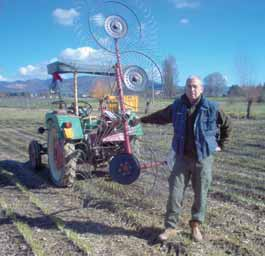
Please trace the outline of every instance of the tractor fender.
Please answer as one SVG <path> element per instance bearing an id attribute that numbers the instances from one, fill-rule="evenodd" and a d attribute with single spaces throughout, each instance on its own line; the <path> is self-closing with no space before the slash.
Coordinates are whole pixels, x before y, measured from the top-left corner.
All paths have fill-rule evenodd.
<path id="1" fill-rule="evenodd" d="M 84 137 L 83 131 L 80 118 L 77 116 L 65 114 L 63 114 L 47 113 L 45 117 L 45 123 L 48 130 L 51 121 L 55 126 L 57 130 L 58 134 L 58 136 L 60 139 L 64 139 L 65 138 L 64 131 L 64 123 L 70 123 L 72 124 L 72 128 L 73 134 L 72 140 L 82 140 Z"/>
<path id="2" fill-rule="evenodd" d="M 137 137 L 140 137 L 144 135 L 143 129 L 141 124 L 140 123 L 135 126 L 134 127 L 133 132 L 134 130 L 133 134 Z M 131 112 L 128 119 L 129 127 L 130 125 L 130 121 L 136 118 L 138 118 L 136 114 L 133 112 Z"/>

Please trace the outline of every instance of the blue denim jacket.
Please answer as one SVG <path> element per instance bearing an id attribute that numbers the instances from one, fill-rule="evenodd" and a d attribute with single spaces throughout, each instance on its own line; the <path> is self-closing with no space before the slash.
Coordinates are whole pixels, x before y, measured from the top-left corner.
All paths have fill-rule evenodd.
<path id="1" fill-rule="evenodd" d="M 202 96 L 201 100 L 199 103 L 197 113 L 194 124 L 194 128 L 195 142 L 198 160 L 201 160 L 211 155 L 216 151 L 217 143 L 216 138 L 217 130 L 217 126 L 216 122 L 217 117 L 218 105 L 214 102 L 212 102 Z M 174 134 L 172 142 L 172 146 L 178 156 L 184 156 L 184 148 L 186 128 L 187 107 L 181 99 L 176 99 L 172 106 L 172 116 L 173 120 Z"/>

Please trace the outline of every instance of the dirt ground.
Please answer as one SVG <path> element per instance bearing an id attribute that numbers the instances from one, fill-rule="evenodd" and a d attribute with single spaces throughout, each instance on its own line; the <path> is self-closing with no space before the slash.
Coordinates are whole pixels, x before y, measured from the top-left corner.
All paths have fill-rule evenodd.
<path id="1" fill-rule="evenodd" d="M 36 133 L 37 128 L 43 123 L 35 120 L 28 120 L 18 119 L 14 121 L 0 120 L 0 255 L 100 255 L 126 256 L 137 255 L 250 255 L 265 255 L 265 163 L 264 120 L 234 120 L 234 131 L 232 140 L 228 148 L 216 156 L 212 188 L 209 194 L 208 209 L 206 221 L 202 228 L 205 239 L 202 243 L 196 243 L 191 240 L 188 222 L 190 218 L 190 208 L 194 197 L 190 186 L 186 192 L 185 199 L 179 225 L 179 232 L 175 238 L 163 244 L 157 240 L 157 235 L 162 230 L 168 189 L 167 178 L 170 171 L 166 168 L 144 171 L 136 183 L 129 186 L 121 186 L 111 182 L 103 169 L 94 174 L 93 178 L 79 178 L 72 188 L 58 189 L 50 181 L 46 157 L 42 171 L 34 172 L 29 166 L 27 148 L 30 141 L 35 138 L 45 143 L 45 137 Z M 157 158 L 165 157 L 167 151 L 172 130 L 170 126 L 158 127 L 149 125 L 144 127 L 146 134 L 145 141 L 153 151 L 151 155 Z M 142 149 L 147 150 L 143 145 Z"/>

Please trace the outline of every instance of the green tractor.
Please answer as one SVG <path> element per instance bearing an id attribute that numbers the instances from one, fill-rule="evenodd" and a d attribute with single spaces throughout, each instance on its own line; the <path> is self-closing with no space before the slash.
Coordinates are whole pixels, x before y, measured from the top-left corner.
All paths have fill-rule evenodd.
<path id="1" fill-rule="evenodd" d="M 53 103 L 56 107 L 54 111 L 46 113 L 45 118 L 45 127 L 39 127 L 38 132 L 42 134 L 47 133 L 47 144 L 42 144 L 35 140 L 31 141 L 29 145 L 29 156 L 31 167 L 36 170 L 42 169 L 42 155 L 48 154 L 48 162 L 51 179 L 56 186 L 61 187 L 69 187 L 73 185 L 76 177 L 76 172 L 79 166 L 85 163 L 91 166 L 96 170 L 101 165 L 111 162 L 115 156 L 124 154 L 126 152 L 124 140 L 123 124 L 124 120 L 128 123 L 128 128 L 129 140 L 132 145 L 137 145 L 137 139 L 143 135 L 143 131 L 141 125 L 131 125 L 133 119 L 137 117 L 133 111 L 126 111 L 126 115 L 122 115 L 119 111 L 115 112 L 108 110 L 106 102 L 107 98 L 99 100 L 99 110 L 96 118 L 92 115 L 93 109 L 89 101 L 79 101 L 78 94 L 77 74 L 82 73 L 94 75 L 115 76 L 115 71 L 110 71 L 103 67 L 97 66 L 75 67 L 66 63 L 58 62 L 47 65 L 48 74 L 73 73 L 74 77 L 74 102 L 68 105 L 61 97 Z M 137 159 L 132 155 L 128 161 L 124 157 L 121 162 L 131 161 L 133 158 L 133 164 L 137 166 L 121 173 L 116 181 L 122 184 L 129 184 L 135 181 L 138 177 L 140 173 L 140 165 Z M 123 164 L 119 162 L 117 167 L 115 160 L 112 164 L 112 169 L 119 169 Z"/>

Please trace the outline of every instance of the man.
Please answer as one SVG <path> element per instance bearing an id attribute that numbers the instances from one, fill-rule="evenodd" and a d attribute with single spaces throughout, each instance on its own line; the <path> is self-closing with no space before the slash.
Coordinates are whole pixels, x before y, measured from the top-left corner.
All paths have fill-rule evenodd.
<path id="1" fill-rule="evenodd" d="M 62 82 L 63 80 L 59 73 L 57 72 L 55 72 L 51 75 L 53 76 L 52 81 L 50 85 L 50 93 L 58 93 L 60 91 L 59 88 L 58 81 Z"/>
<path id="2" fill-rule="evenodd" d="M 174 103 L 163 109 L 147 116 L 140 118 L 139 121 L 143 123 L 162 124 L 173 123 L 174 135 L 172 141 L 172 147 L 176 155 L 174 167 L 169 178 L 169 195 L 165 220 L 165 231 L 158 237 L 163 241 L 175 236 L 177 231 L 176 229 L 185 191 L 190 179 L 194 193 L 194 200 L 191 211 L 192 216 L 190 223 L 192 238 L 196 241 L 201 241 L 203 238 L 199 226 L 205 218 L 207 194 L 211 183 L 212 175 L 213 155 L 218 151 L 223 150 L 231 132 L 231 120 L 219 109 L 217 104 L 209 100 L 203 96 L 203 87 L 200 78 L 196 76 L 192 76 L 187 79 L 185 89 L 185 94 L 180 98 L 175 100 Z"/>

